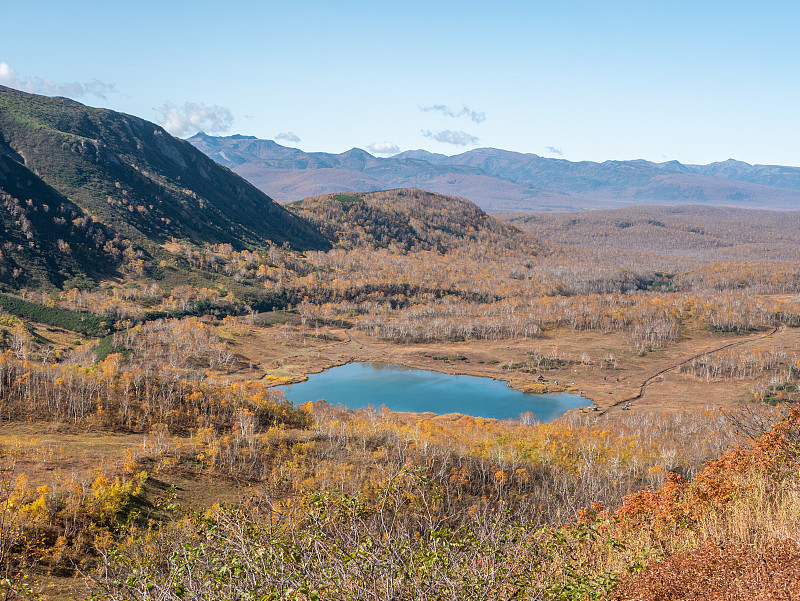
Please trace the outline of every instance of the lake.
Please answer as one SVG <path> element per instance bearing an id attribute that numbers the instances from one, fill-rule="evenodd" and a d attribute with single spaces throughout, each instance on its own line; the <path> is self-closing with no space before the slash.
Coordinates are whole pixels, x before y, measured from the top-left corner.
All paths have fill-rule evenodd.
<path id="1" fill-rule="evenodd" d="M 522 412 L 531 411 L 541 421 L 551 421 L 571 409 L 589 405 L 590 401 L 577 395 L 566 393 L 533 394 L 515 391 L 505 383 L 488 378 L 463 375 L 452 375 L 410 368 L 401 365 L 378 363 L 351 363 L 308 376 L 308 380 L 279 388 L 293 404 L 323 399 L 332 404 L 340 404 L 351 409 L 385 406 L 393 411 L 414 412 L 432 412 L 438 414 L 457 413 L 496 419 L 518 418 Z"/>

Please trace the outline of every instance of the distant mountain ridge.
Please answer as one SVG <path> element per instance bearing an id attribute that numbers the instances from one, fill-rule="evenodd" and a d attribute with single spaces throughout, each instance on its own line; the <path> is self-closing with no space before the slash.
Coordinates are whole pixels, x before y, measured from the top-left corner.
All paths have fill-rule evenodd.
<path id="1" fill-rule="evenodd" d="M 699 204 L 782 209 L 800 208 L 800 167 L 753 165 L 731 159 L 707 165 L 688 165 L 675 161 L 656 163 L 643 160 L 592 162 L 576 162 L 490 148 L 479 148 L 451 156 L 419 150 L 408 151 L 386 158 L 378 158 L 357 147 L 341 154 L 307 152 L 250 136 L 214 137 L 201 132 L 187 140 L 218 162 L 232 169 L 282 203 L 311 196 L 340 192 L 359 192 L 408 187 L 415 187 L 440 193 L 465 197 L 485 210 L 494 211 L 556 210 L 619 207 L 634 204 Z"/>

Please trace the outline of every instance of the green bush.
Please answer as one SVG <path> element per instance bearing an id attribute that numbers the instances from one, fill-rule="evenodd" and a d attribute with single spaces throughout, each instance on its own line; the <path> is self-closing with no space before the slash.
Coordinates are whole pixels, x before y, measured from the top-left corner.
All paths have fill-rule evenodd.
<path id="1" fill-rule="evenodd" d="M 29 302 L 13 296 L 0 293 L 0 306 L 7 312 L 16 316 L 38 322 L 94 337 L 100 337 L 108 335 L 113 324 L 112 320 L 86 312 L 74 312 L 54 307 L 49 307 L 36 303 Z"/>

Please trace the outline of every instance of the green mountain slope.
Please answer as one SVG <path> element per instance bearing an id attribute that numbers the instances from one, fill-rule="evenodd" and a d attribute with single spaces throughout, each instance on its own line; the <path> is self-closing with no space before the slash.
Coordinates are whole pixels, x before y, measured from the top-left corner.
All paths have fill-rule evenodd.
<path id="1" fill-rule="evenodd" d="M 262 246 L 266 240 L 288 244 L 299 250 L 326 248 L 329 244 L 313 227 L 287 211 L 253 186 L 229 170 L 215 163 L 188 143 L 172 137 L 160 127 L 142 119 L 108 110 L 91 108 L 68 99 L 43 97 L 0 86 L 0 135 L 9 151 L 24 161 L 24 165 L 58 193 L 73 202 L 95 220 L 107 225 L 139 244 L 149 241 L 159 244 L 174 237 L 198 242 L 229 243 L 238 248 Z"/>

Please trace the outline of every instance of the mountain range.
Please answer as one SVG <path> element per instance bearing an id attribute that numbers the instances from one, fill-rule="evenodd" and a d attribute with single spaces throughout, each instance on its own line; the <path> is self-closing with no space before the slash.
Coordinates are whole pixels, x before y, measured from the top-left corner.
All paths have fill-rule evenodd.
<path id="1" fill-rule="evenodd" d="M 800 167 L 753 165 L 732 159 L 707 165 L 689 165 L 674 161 L 656 163 L 643 160 L 592 162 L 576 162 L 490 148 L 480 148 L 452 156 L 418 150 L 405 152 L 386 158 L 376 157 L 358 147 L 340 154 L 307 152 L 250 136 L 238 135 L 219 137 L 200 132 L 187 140 L 217 162 L 231 169 L 280 202 L 298 200 L 309 196 L 341 192 L 360 192 L 411 187 L 467 198 L 487 211 L 540 211 L 622 207 L 637 204 L 695 204 L 751 208 L 800 209 Z"/>

